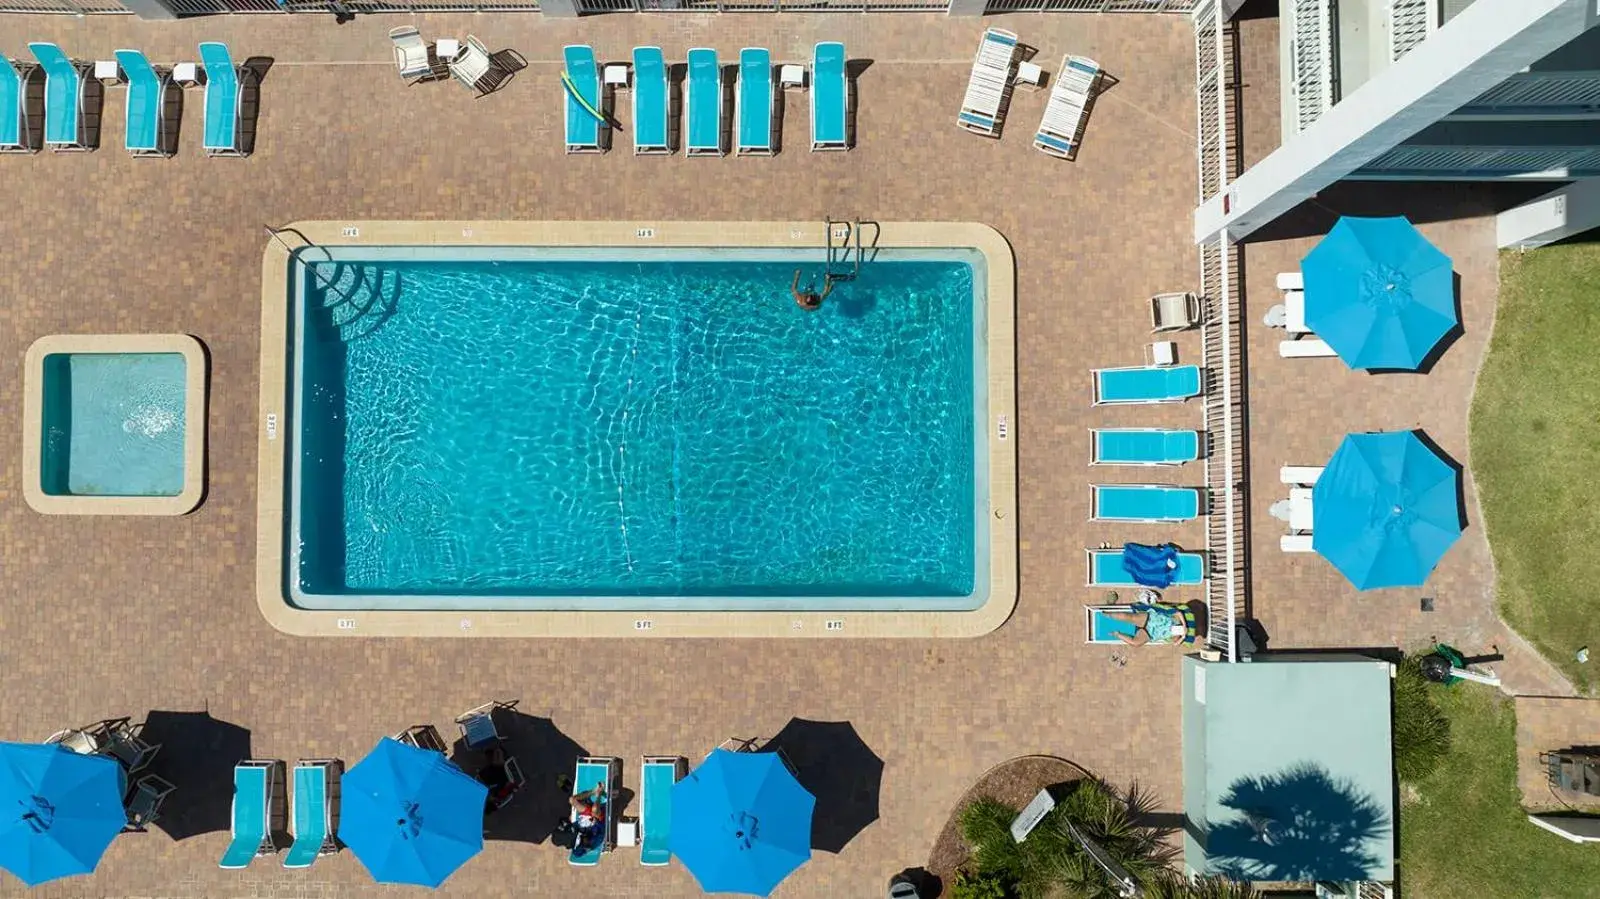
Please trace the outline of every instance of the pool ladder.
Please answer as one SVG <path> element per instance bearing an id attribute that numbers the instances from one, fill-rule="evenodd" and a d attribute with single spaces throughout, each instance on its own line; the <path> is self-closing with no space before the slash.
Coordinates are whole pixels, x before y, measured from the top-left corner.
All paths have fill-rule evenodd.
<path id="1" fill-rule="evenodd" d="M 830 282 L 855 280 L 859 275 L 862 265 L 876 258 L 881 228 L 876 221 L 855 220 L 851 222 L 836 221 L 826 217 L 825 221 L 826 247 L 825 279 Z M 863 232 L 870 229 L 871 234 L 870 241 L 864 241 Z"/>

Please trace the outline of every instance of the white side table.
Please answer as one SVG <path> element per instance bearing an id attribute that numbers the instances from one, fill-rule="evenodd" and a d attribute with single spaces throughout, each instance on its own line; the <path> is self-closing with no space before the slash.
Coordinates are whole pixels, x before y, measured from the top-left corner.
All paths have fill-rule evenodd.
<path id="1" fill-rule="evenodd" d="M 199 84 L 200 78 L 196 63 L 191 62 L 181 62 L 174 65 L 171 72 L 171 80 L 182 86 Z"/>
<path id="2" fill-rule="evenodd" d="M 619 847 L 627 848 L 638 845 L 638 822 L 634 820 L 624 820 L 618 822 L 616 840 Z"/>
<path id="3" fill-rule="evenodd" d="M 1015 78 L 1016 84 L 1029 86 L 1032 90 L 1037 90 L 1042 86 L 1044 74 L 1040 66 L 1031 62 L 1020 62 Z"/>
<path id="4" fill-rule="evenodd" d="M 626 64 L 606 64 L 603 69 L 603 84 L 609 87 L 627 89 L 630 83 L 630 67 Z"/>
<path id="5" fill-rule="evenodd" d="M 121 79 L 118 62 L 114 60 L 96 60 L 93 65 L 93 76 L 96 80 L 115 82 Z"/>
<path id="6" fill-rule="evenodd" d="M 1170 366 L 1176 364 L 1176 343 L 1171 341 L 1158 341 L 1147 345 L 1146 357 L 1148 364 L 1158 366 Z"/>
<path id="7" fill-rule="evenodd" d="M 454 60 L 460 53 L 460 43 L 457 39 L 443 38 L 435 41 L 435 55 L 439 60 L 448 62 Z"/>
<path id="8" fill-rule="evenodd" d="M 779 82 L 781 88 L 795 87 L 804 89 L 806 68 L 799 64 L 784 64 L 779 67 Z"/>

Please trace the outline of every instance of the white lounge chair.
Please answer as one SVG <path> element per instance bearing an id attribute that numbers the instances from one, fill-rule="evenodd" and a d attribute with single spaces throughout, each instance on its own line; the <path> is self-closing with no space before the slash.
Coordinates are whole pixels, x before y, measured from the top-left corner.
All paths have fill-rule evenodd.
<path id="1" fill-rule="evenodd" d="M 1063 60 L 1050 94 L 1042 120 L 1032 145 L 1043 153 L 1069 160 L 1075 156 L 1086 111 L 1101 73 L 1099 63 L 1085 57 L 1066 55 Z"/>
<path id="2" fill-rule="evenodd" d="M 413 26 L 400 26 L 390 30 L 389 36 L 393 45 L 393 51 L 396 67 L 401 78 L 409 82 L 421 79 L 433 72 L 427 44 L 422 38 L 418 29 Z"/>
<path id="3" fill-rule="evenodd" d="M 1310 486 L 1316 483 L 1324 469 L 1318 466 L 1282 466 L 1280 470 L 1280 483 L 1295 486 Z"/>
<path id="4" fill-rule="evenodd" d="M 1290 335 L 1300 335 L 1312 333 L 1311 329 L 1306 325 L 1304 295 L 1303 291 L 1297 290 L 1291 290 L 1284 293 L 1284 328 Z"/>
<path id="5" fill-rule="evenodd" d="M 1337 355 L 1336 351 L 1324 341 L 1316 338 L 1303 338 L 1296 340 L 1287 340 L 1279 342 L 1279 356 L 1286 358 L 1310 358 L 1333 357 Z"/>
<path id="6" fill-rule="evenodd" d="M 1313 552 L 1313 536 L 1309 534 L 1280 535 L 1280 551 L 1287 553 L 1304 553 Z"/>
<path id="7" fill-rule="evenodd" d="M 1018 48 L 1018 35 L 1002 29 L 990 28 L 984 32 L 974 61 L 967 88 L 958 117 L 958 127 L 985 136 L 998 137 L 1003 121 L 1003 113 L 1016 71 Z"/>
<path id="8" fill-rule="evenodd" d="M 1187 329 L 1199 323 L 1201 316 L 1201 309 L 1198 297 L 1194 293 L 1178 292 L 1159 294 L 1151 298 L 1153 332 Z"/>
<path id="9" fill-rule="evenodd" d="M 1302 273 L 1298 271 L 1279 273 L 1276 277 L 1276 285 L 1278 289 L 1284 291 L 1297 290 L 1303 290 L 1303 278 Z"/>
<path id="10" fill-rule="evenodd" d="M 469 35 L 464 41 L 460 54 L 449 63 L 449 70 L 457 80 L 480 95 L 488 93 L 491 86 L 485 79 L 494 66 L 493 61 L 485 46 L 473 36 Z"/>

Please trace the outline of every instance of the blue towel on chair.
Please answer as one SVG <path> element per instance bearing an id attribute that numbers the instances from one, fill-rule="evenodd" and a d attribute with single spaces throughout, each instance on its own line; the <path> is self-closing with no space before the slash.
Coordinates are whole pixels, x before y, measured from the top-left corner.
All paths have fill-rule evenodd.
<path id="1" fill-rule="evenodd" d="M 1178 574 L 1178 549 L 1172 544 L 1153 546 L 1134 543 L 1125 543 L 1123 549 L 1122 566 L 1139 585 L 1156 588 L 1167 588 L 1176 581 Z"/>

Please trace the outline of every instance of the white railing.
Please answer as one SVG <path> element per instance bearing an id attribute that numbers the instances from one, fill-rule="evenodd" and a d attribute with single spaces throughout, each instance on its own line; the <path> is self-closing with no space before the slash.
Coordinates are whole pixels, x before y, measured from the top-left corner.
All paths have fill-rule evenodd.
<path id="1" fill-rule="evenodd" d="M 1430 36 L 1439 27 L 1441 10 L 1440 0 L 1390 0 L 1390 61 L 1397 61 Z"/>
<path id="2" fill-rule="evenodd" d="M 126 14 L 130 12 L 116 0 L 0 0 L 0 13 L 53 14 L 83 15 L 88 14 Z"/>
<path id="3" fill-rule="evenodd" d="M 1206 393 L 1202 404 L 1209 449 L 1204 466 L 1211 513 L 1206 517 L 1208 571 L 1206 585 L 1209 616 L 1207 641 L 1229 661 L 1237 661 L 1234 632 L 1246 609 L 1248 546 L 1244 364 L 1240 334 L 1239 250 L 1224 235 L 1216 241 L 1200 245 L 1200 290 L 1206 305 L 1202 331 L 1202 359 L 1207 375 Z M 1221 15 L 1220 0 L 1202 0 L 1194 14 L 1196 64 L 1198 201 L 1202 204 L 1225 191 L 1240 169 L 1237 135 L 1237 32 Z"/>
<path id="4" fill-rule="evenodd" d="M 985 10 L 989 12 L 1147 12 L 1191 12 L 1205 0 L 989 0 Z"/>
<path id="5" fill-rule="evenodd" d="M 1334 0 L 1286 0 L 1282 7 L 1289 19 L 1293 37 L 1290 46 L 1291 62 L 1293 69 L 1290 87 L 1294 105 L 1296 131 L 1304 131 L 1335 103 Z"/>

